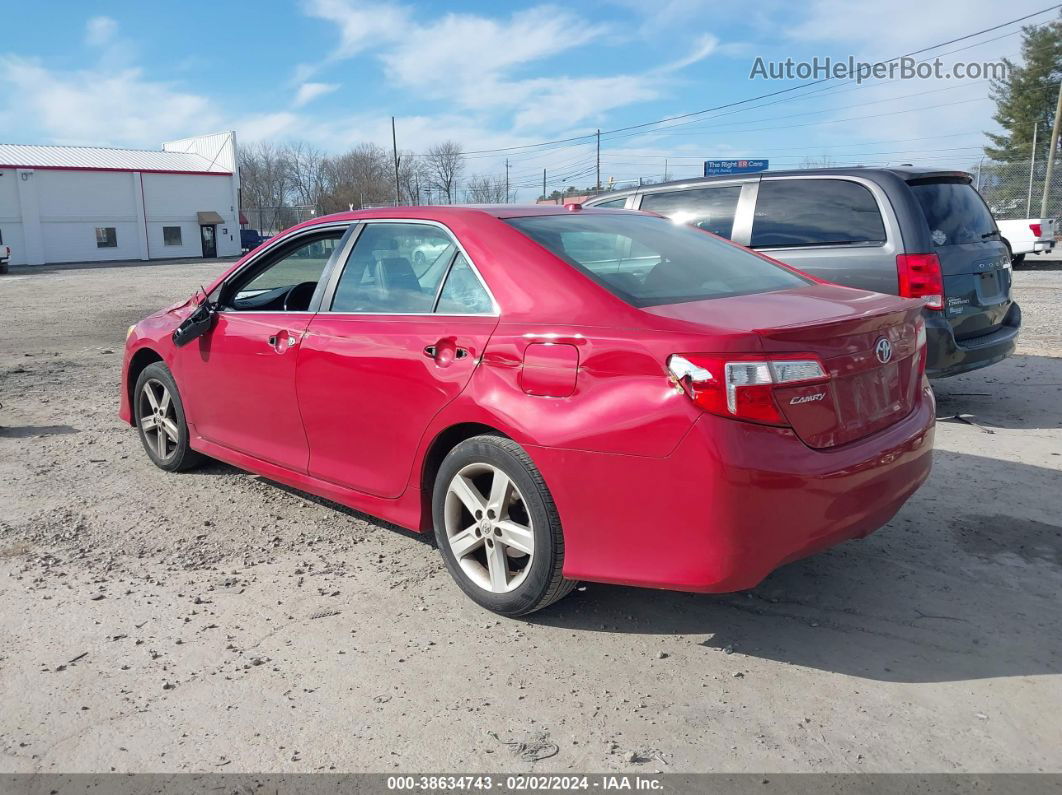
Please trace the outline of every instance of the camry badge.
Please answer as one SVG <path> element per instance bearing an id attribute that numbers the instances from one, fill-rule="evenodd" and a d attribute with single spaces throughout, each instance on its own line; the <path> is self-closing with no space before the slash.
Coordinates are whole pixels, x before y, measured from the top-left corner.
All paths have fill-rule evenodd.
<path id="1" fill-rule="evenodd" d="M 880 363 L 885 364 L 891 360 L 892 356 L 892 347 L 890 342 L 886 338 L 882 337 L 875 343 L 875 354 Z"/>

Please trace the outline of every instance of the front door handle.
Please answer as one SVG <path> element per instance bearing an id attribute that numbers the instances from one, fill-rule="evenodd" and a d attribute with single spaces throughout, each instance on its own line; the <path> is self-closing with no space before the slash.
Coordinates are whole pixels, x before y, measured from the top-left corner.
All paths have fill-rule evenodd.
<path id="1" fill-rule="evenodd" d="M 289 332 L 281 332 L 280 334 L 274 335 L 270 335 L 267 339 L 268 345 L 273 348 L 276 352 L 281 353 L 287 348 L 294 347 L 298 341 L 296 337 Z"/>

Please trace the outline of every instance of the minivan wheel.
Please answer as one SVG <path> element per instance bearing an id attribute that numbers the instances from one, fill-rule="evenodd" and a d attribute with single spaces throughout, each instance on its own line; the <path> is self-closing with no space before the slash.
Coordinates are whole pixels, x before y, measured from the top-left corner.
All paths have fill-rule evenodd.
<path id="1" fill-rule="evenodd" d="M 134 387 L 132 409 L 141 440 L 148 455 L 155 464 L 166 471 L 181 471 L 189 469 L 201 463 L 203 457 L 189 447 L 189 432 L 181 399 L 175 382 L 168 368 L 160 361 L 147 366 L 140 374 Z"/>
<path id="2" fill-rule="evenodd" d="M 576 584 L 562 577 L 564 544 L 559 515 L 543 478 L 523 448 L 502 436 L 480 435 L 458 444 L 445 458 L 436 477 L 433 492 L 433 518 L 437 543 L 450 573 L 467 596 L 485 608 L 502 615 L 521 616 L 542 608 L 567 595 Z"/>

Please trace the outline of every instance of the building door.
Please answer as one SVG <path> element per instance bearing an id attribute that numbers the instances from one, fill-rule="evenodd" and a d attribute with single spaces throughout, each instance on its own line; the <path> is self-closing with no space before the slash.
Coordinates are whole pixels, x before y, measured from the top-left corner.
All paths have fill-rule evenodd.
<path id="1" fill-rule="evenodd" d="M 216 225 L 201 225 L 201 234 L 202 252 L 204 258 L 216 258 L 217 254 L 216 239 Z"/>

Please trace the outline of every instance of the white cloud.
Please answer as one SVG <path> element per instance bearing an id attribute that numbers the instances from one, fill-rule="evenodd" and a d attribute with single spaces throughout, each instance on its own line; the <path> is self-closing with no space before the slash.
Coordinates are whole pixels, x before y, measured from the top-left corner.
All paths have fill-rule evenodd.
<path id="1" fill-rule="evenodd" d="M 6 99 L 6 119 L 18 119 L 18 130 L 34 126 L 49 140 L 62 143 L 146 145 L 219 126 L 219 117 L 204 97 L 182 91 L 173 84 L 146 79 L 140 69 L 128 68 L 113 72 L 92 69 L 64 72 L 50 70 L 36 60 L 6 55 L 0 57 L 0 96 Z"/>
<path id="2" fill-rule="evenodd" d="M 340 86 L 334 83 L 306 82 L 300 85 L 297 91 L 293 104 L 297 108 L 305 105 L 317 98 L 337 90 Z"/>
<path id="3" fill-rule="evenodd" d="M 715 52 L 719 49 L 719 41 L 717 37 L 711 34 L 703 34 L 696 41 L 692 50 L 683 57 L 659 67 L 656 71 L 662 73 L 678 71 L 702 60 Z"/>
<path id="4" fill-rule="evenodd" d="M 398 40 L 412 23 L 410 10 L 404 6 L 383 2 L 354 2 L 350 0 L 306 0 L 303 7 L 309 16 L 325 20 L 337 26 L 340 37 L 339 46 L 333 54 L 335 58 L 349 57 L 387 41 Z"/>
<path id="5" fill-rule="evenodd" d="M 104 46 L 110 43 L 114 38 L 117 32 L 118 24 L 114 19 L 104 16 L 98 16 L 87 20 L 85 32 L 85 42 L 90 45 L 95 46 Z"/>

